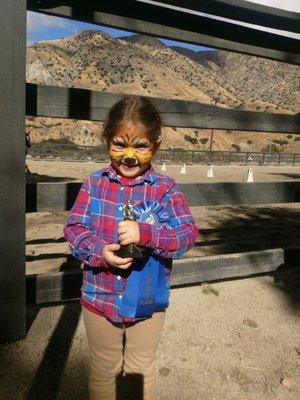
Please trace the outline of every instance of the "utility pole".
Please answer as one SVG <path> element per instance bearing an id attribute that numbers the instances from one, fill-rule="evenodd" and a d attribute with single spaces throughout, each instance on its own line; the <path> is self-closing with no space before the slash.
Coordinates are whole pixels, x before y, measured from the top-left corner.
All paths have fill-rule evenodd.
<path id="1" fill-rule="evenodd" d="M 211 153 L 213 141 L 213 137 L 214 129 L 212 129 L 211 132 L 210 142 L 209 151 L 209 164 L 211 164 Z M 214 103 L 215 107 L 217 104 L 218 98 L 215 98 L 213 99 L 215 104 Z"/>
<path id="2" fill-rule="evenodd" d="M 211 162 L 211 151 L 212 147 L 213 137 L 214 130 L 212 128 L 211 133 L 210 141 L 209 152 L 209 165 Z"/>
<path id="3" fill-rule="evenodd" d="M 272 149 L 272 139 L 270 139 L 269 146 L 269 152 L 271 155 Z"/>

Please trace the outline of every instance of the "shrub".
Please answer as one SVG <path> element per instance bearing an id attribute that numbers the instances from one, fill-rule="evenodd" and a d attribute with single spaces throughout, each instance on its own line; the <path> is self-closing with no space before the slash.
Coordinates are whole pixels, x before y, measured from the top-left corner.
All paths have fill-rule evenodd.
<path id="1" fill-rule="evenodd" d="M 273 142 L 278 144 L 281 145 L 288 144 L 289 142 L 285 140 L 275 140 L 277 139 L 273 140 Z"/>
<path id="2" fill-rule="evenodd" d="M 232 144 L 231 147 L 235 148 L 237 152 L 238 151 L 239 152 L 240 150 L 241 152 L 241 150 L 240 146 L 236 144 Z"/>
<path id="3" fill-rule="evenodd" d="M 272 143 L 271 146 L 271 152 L 280 153 L 280 150 L 278 146 L 275 145 L 277 144 Z M 261 149 L 261 152 L 264 153 L 269 153 L 270 151 L 270 147 L 268 144 L 266 147 Z"/>
<path id="4" fill-rule="evenodd" d="M 199 142 L 203 145 L 205 145 L 208 141 L 210 139 L 206 138 L 201 138 L 203 139 L 199 139 Z"/>
<path id="5" fill-rule="evenodd" d="M 247 144 L 251 145 L 252 144 L 252 140 L 247 140 Z"/>
<path id="6" fill-rule="evenodd" d="M 198 142 L 198 140 L 196 138 L 192 137 L 189 135 L 185 134 L 184 139 L 188 141 L 193 144 L 197 144 Z"/>

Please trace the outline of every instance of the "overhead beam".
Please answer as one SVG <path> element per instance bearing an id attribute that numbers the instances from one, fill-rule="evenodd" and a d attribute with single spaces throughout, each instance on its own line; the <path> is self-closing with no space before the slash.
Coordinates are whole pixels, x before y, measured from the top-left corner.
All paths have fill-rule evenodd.
<path id="1" fill-rule="evenodd" d="M 25 285 L 25 84 L 26 13 L 26 0 L 0 0 L 0 24 L 1 28 L 0 43 L 0 137 L 1 141 L 0 152 L 0 250 L 1 257 L 0 268 L 0 341 L 18 340 L 25 337 L 26 332 Z"/>
<path id="2" fill-rule="evenodd" d="M 212 20 L 211 18 L 203 17 L 165 8 L 132 0 L 125 0 L 121 2 L 117 0 L 103 1 L 88 0 L 75 2 L 70 0 L 53 1 L 33 0 L 28 0 L 28 10 L 34 11 L 111 27 L 115 27 L 133 32 L 195 44 L 247 54 L 296 64 L 300 64 L 299 41 L 289 38 L 225 22 Z"/>
<path id="3" fill-rule="evenodd" d="M 229 109 L 203 104 L 196 102 L 181 100 L 148 97 L 157 108 L 161 114 L 164 126 L 198 128 L 208 128 L 215 129 L 271 132 L 300 133 L 300 114 L 296 115 L 277 114 Z M 67 88 L 27 84 L 26 109 L 26 115 L 76 119 L 100 121 L 104 121 L 110 108 L 120 99 L 126 95 L 72 88 Z"/>
<path id="4" fill-rule="evenodd" d="M 158 0 L 159 3 L 175 6 L 222 17 L 231 19 L 236 21 L 240 21 L 250 23 L 256 25 L 264 26 L 279 30 L 283 30 L 298 33 L 300 33 L 300 14 L 296 12 L 293 12 L 271 7 L 256 3 L 243 0 L 162 0 Z"/>

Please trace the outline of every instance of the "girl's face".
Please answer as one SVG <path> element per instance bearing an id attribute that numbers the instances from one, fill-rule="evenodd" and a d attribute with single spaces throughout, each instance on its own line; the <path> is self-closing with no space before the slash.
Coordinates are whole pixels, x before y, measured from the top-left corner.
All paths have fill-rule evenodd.
<path id="1" fill-rule="evenodd" d="M 149 140 L 146 133 L 140 127 L 130 122 L 123 124 L 119 130 L 115 134 L 109 142 L 109 153 L 112 165 L 120 175 L 129 178 L 135 178 L 144 173 L 148 168 L 151 162 L 151 160 L 158 146 Z"/>

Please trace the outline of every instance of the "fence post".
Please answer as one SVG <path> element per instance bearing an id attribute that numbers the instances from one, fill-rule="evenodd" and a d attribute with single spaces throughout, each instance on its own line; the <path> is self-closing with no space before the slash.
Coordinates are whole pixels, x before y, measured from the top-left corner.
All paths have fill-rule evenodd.
<path id="1" fill-rule="evenodd" d="M 0 43 L 0 53 L 1 61 L 0 72 L 1 76 L 0 85 L 0 135 L 1 139 L 0 160 L 0 191 L 1 195 L 0 236 L 0 250 L 1 254 L 0 273 L 0 341 L 20 340 L 26 336 L 25 280 L 25 72 L 26 62 L 25 58 L 26 40 L 26 0 L 0 0 L 0 24 L 1 28 Z"/>

